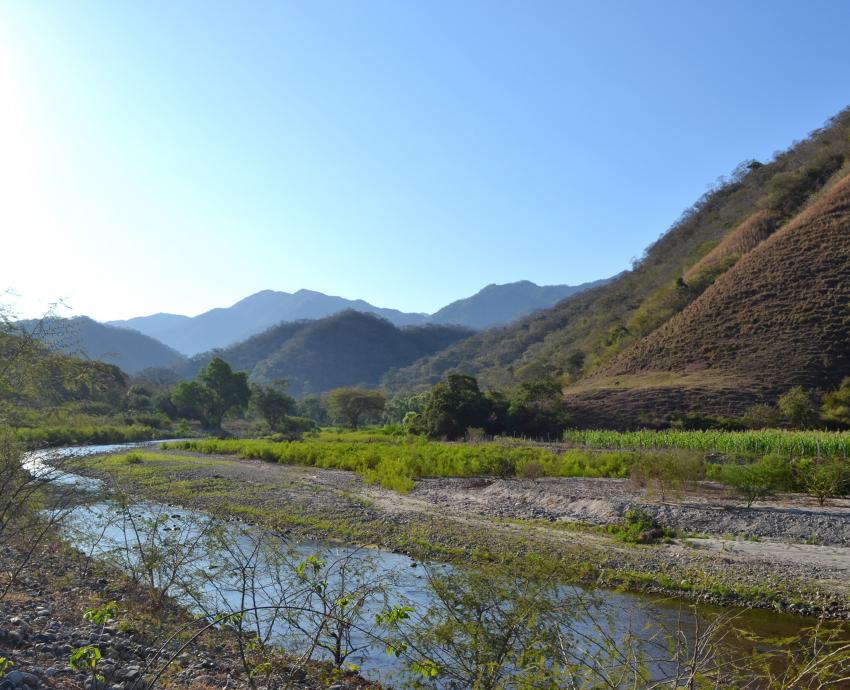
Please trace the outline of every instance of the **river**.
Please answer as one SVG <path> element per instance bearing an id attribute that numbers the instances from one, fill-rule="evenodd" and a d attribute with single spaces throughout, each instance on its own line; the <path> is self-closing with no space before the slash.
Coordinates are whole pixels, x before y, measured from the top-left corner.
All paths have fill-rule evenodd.
<path id="1" fill-rule="evenodd" d="M 370 635 L 384 636 L 373 627 L 375 615 L 390 605 L 411 606 L 414 616 L 423 615 L 434 601 L 428 578 L 448 571 L 449 565 L 419 563 L 401 554 L 333 543 L 291 542 L 258 526 L 234 522 L 216 527 L 216 538 L 209 538 L 211 519 L 207 515 L 171 505 L 149 501 L 122 506 L 98 480 L 62 470 L 62 460 L 85 455 L 120 451 L 146 444 L 71 447 L 34 451 L 26 456 L 25 465 L 31 473 L 50 477 L 58 486 L 73 487 L 78 498 L 64 527 L 67 538 L 89 556 L 106 559 L 130 571 L 139 571 L 139 554 L 170 549 L 187 557 L 170 590 L 178 600 L 196 613 L 226 612 L 245 607 L 245 568 L 236 565 L 249 563 L 254 606 L 270 605 L 287 596 L 290 603 L 308 603 L 315 608 L 321 604 L 315 593 L 310 594 L 310 583 L 324 581 L 329 593 L 362 595 L 359 630 L 352 630 L 350 644 L 358 649 L 346 659 L 368 678 L 390 683 L 402 672 L 406 660 L 388 654 L 385 642 Z M 695 606 L 683 601 L 643 595 L 559 585 L 564 597 L 575 597 L 586 610 L 572 622 L 580 634 L 594 634 L 594 625 L 582 621 L 604 620 L 606 633 L 616 639 L 631 632 L 648 640 L 683 629 L 689 635 L 697 623 L 717 614 L 717 607 Z M 812 621 L 763 611 L 745 611 L 734 623 L 756 637 L 781 637 L 793 634 Z M 302 651 L 307 643 L 304 633 L 277 611 L 258 614 L 254 623 L 275 642 Z M 162 583 L 171 573 L 167 566 L 159 576 Z M 225 544 L 217 553 L 210 544 Z M 329 658 L 320 649 L 315 656 Z"/>

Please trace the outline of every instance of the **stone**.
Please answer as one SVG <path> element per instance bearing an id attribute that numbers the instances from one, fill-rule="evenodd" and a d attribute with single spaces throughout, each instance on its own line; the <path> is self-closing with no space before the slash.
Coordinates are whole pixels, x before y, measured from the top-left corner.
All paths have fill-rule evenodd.
<path id="1" fill-rule="evenodd" d="M 34 690 L 42 685 L 38 677 L 31 673 L 15 670 L 7 673 L 4 680 L 10 682 L 15 687 L 19 687 L 25 685 Z"/>

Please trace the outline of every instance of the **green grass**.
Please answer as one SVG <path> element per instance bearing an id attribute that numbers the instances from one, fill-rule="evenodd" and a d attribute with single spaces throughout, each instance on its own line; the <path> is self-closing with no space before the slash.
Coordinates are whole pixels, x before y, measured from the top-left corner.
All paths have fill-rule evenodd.
<path id="1" fill-rule="evenodd" d="M 40 447 L 51 446 L 126 443 L 153 440 L 169 436 L 172 432 L 155 429 L 149 426 L 137 425 L 122 426 L 104 425 L 86 425 L 84 426 L 48 426 L 26 427 L 17 429 L 15 434 L 18 441 L 32 447 Z"/>
<path id="2" fill-rule="evenodd" d="M 630 452 L 613 452 L 599 453 L 572 449 L 560 455 L 541 448 L 524 447 L 506 447 L 493 444 L 472 445 L 433 443 L 418 441 L 403 443 L 381 443 L 309 441 L 299 442 L 276 442 L 256 440 L 228 440 L 208 439 L 166 443 L 162 447 L 193 451 L 208 454 L 227 454 L 248 459 L 257 459 L 285 464 L 348 470 L 358 473 L 366 482 L 402 492 L 409 491 L 416 479 L 425 477 L 522 476 L 578 477 L 626 477 L 630 466 L 637 454 Z"/>
<path id="3" fill-rule="evenodd" d="M 674 430 L 654 431 L 647 430 L 626 432 L 595 430 L 567 430 L 564 434 L 564 441 L 581 446 L 610 449 L 683 449 L 757 455 L 773 453 L 800 456 L 850 456 L 850 432 L 806 431 L 791 431 L 775 429 L 747 431 L 728 431 L 712 430 L 678 431 Z"/>

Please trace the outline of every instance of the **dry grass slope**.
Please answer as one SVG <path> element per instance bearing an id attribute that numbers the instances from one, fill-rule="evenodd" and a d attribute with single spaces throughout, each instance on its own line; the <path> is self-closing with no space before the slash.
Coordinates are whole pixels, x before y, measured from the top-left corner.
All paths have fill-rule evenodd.
<path id="1" fill-rule="evenodd" d="M 649 370 L 648 360 L 665 372 L 682 360 L 689 367 L 734 372 L 739 385 L 747 386 L 751 377 L 774 388 L 795 380 L 822 381 L 841 353 L 818 349 L 841 338 L 818 332 L 836 328 L 841 319 L 820 316 L 834 311 L 820 290 L 839 290 L 829 285 L 840 280 L 847 266 L 830 254 L 832 241 L 840 252 L 840 241 L 821 228 L 823 218 L 797 241 L 750 261 L 749 254 L 770 243 L 791 222 L 806 224 L 802 209 L 816 205 L 830 193 L 830 186 L 850 170 L 850 112 L 848 108 L 806 138 L 764 164 L 747 160 L 734 171 L 732 177 L 697 201 L 672 227 L 647 249 L 643 258 L 609 284 L 581 294 L 503 328 L 484 331 L 385 376 L 382 382 L 389 390 L 424 389 L 452 371 L 474 374 L 485 387 L 503 387 L 542 376 L 555 376 L 583 390 L 599 390 L 609 373 Z M 737 299 L 723 302 L 722 309 L 741 312 L 735 318 L 708 317 L 710 325 L 700 326 L 698 322 L 738 281 L 743 281 Z M 699 336 L 687 337 L 679 325 L 671 330 L 665 325 L 690 307 L 688 322 Z M 788 371 L 775 364 L 783 358 L 778 349 L 793 345 L 803 348 L 789 356 Z M 779 338 L 762 356 L 757 353 L 759 339 Z M 728 409 L 738 409 L 737 392 L 732 391 Z M 725 286 L 702 299 L 715 281 Z M 709 352 L 712 341 L 722 345 L 722 351 Z M 765 393 L 757 389 L 748 397 L 760 399 Z M 731 277 L 717 280 L 739 263 Z M 776 276 L 752 276 L 762 270 Z M 800 329 L 798 334 L 783 333 L 785 329 Z M 625 360 L 618 358 L 635 346 Z M 719 389 L 713 380 L 706 389 Z M 666 354 L 639 354 L 657 350 Z M 812 363 L 810 375 L 802 373 Z M 609 388 L 618 390 L 612 379 Z"/>
<path id="2" fill-rule="evenodd" d="M 610 422 L 609 414 L 635 422 L 640 415 L 662 416 L 676 410 L 726 415 L 740 414 L 747 405 L 760 400 L 769 400 L 793 385 L 824 389 L 833 387 L 850 372 L 850 175 L 840 181 L 805 210 L 750 251 L 679 314 L 619 355 L 568 397 L 580 415 L 593 417 L 596 423 Z M 668 380 L 664 386 L 652 385 L 659 372 L 698 373 L 699 385 Z M 741 232 L 730 235 L 730 244 L 741 241 Z"/>

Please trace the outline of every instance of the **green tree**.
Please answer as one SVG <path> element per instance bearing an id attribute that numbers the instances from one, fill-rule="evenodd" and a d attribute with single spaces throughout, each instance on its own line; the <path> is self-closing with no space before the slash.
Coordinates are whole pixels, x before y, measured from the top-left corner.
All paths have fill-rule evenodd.
<path id="1" fill-rule="evenodd" d="M 409 394 L 397 394 L 387 401 L 384 411 L 384 419 L 389 423 L 403 423 L 409 412 L 419 413 L 423 410 L 428 398 L 428 392 L 423 393 Z"/>
<path id="2" fill-rule="evenodd" d="M 287 416 L 293 412 L 296 406 L 296 402 L 294 398 L 286 393 L 286 382 L 279 382 L 271 386 L 265 386 L 256 384 L 251 387 L 251 405 L 263 418 L 273 431 L 279 431 Z"/>
<path id="3" fill-rule="evenodd" d="M 837 389 L 825 394 L 822 399 L 821 413 L 824 420 L 837 423 L 846 426 L 850 426 L 850 377 L 845 377 Z"/>
<path id="4" fill-rule="evenodd" d="M 818 501 L 819 505 L 823 506 L 828 498 L 844 496 L 850 491 L 850 462 L 840 458 L 816 458 L 812 460 L 804 460 L 800 462 L 799 472 L 802 485 L 808 494 L 815 497 Z"/>
<path id="5" fill-rule="evenodd" d="M 486 397 L 480 390 L 476 378 L 460 374 L 450 374 L 432 389 L 421 419 L 425 431 L 429 436 L 437 438 L 455 439 L 463 437 L 468 427 L 483 428 L 487 426 L 490 413 L 490 406 Z"/>
<path id="6" fill-rule="evenodd" d="M 125 397 L 125 405 L 128 410 L 135 411 L 149 410 L 152 406 L 151 392 L 143 386 L 139 385 L 132 385 L 127 391 Z"/>
<path id="7" fill-rule="evenodd" d="M 731 464 L 721 465 L 715 474 L 718 479 L 724 483 L 731 486 L 744 496 L 749 508 L 755 500 L 771 496 L 780 491 L 791 489 L 793 483 L 791 466 L 788 460 L 780 456 L 766 456 L 756 462 L 748 464 Z"/>
<path id="8" fill-rule="evenodd" d="M 320 426 L 328 424 L 328 416 L 327 411 L 322 401 L 318 396 L 311 395 L 303 397 L 297 404 L 296 412 L 299 416 L 310 419 Z"/>
<path id="9" fill-rule="evenodd" d="M 208 414 L 211 395 L 209 390 L 197 381 L 182 381 L 173 388 L 170 395 L 170 400 L 175 416 L 199 421 L 204 428 L 210 428 L 210 422 Z"/>
<path id="10" fill-rule="evenodd" d="M 742 418 L 743 423 L 749 428 L 754 429 L 763 429 L 776 427 L 780 424 L 782 416 L 780 412 L 775 406 L 767 404 L 757 404 L 751 406 L 746 409 Z"/>
<path id="11" fill-rule="evenodd" d="M 508 429 L 510 433 L 539 438 L 546 437 L 559 438 L 570 419 L 564 404 L 561 384 L 552 378 L 542 378 L 522 383 L 512 395 L 508 409 Z"/>
<path id="12" fill-rule="evenodd" d="M 811 395 L 800 386 L 795 386 L 778 398 L 778 407 L 786 419 L 793 425 L 798 428 L 809 428 L 815 425 L 818 419 L 818 412 Z"/>
<path id="13" fill-rule="evenodd" d="M 332 390 L 327 394 L 326 403 L 329 414 L 334 421 L 345 424 L 353 429 L 357 429 L 364 419 L 373 418 L 380 414 L 384 409 L 386 402 L 385 396 L 381 392 L 355 387 L 345 387 Z"/>
<path id="14" fill-rule="evenodd" d="M 243 409 L 249 402 L 251 393 L 245 372 L 234 372 L 228 363 L 219 357 L 215 357 L 209 363 L 198 375 L 198 380 L 206 387 L 210 394 L 207 404 L 207 415 L 210 428 L 220 430 L 222 421 L 225 415 L 232 410 Z"/>

